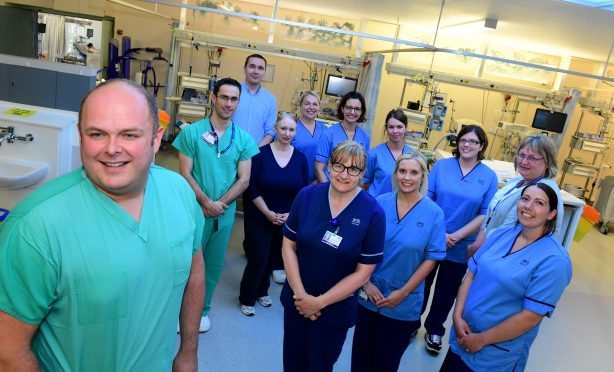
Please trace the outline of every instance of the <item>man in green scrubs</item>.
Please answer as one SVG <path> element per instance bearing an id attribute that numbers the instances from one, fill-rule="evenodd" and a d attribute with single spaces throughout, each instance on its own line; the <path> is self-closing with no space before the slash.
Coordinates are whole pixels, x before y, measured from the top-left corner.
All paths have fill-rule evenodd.
<path id="1" fill-rule="evenodd" d="M 235 79 L 223 78 L 216 83 L 211 98 L 213 105 L 211 116 L 198 121 L 183 129 L 172 144 L 179 152 L 180 172 L 186 179 L 194 191 L 205 218 L 205 226 L 201 245 L 205 262 L 206 296 L 199 331 L 204 332 L 209 330 L 211 324 L 208 315 L 211 308 L 211 299 L 220 276 L 235 218 L 236 200 L 248 186 L 251 169 L 251 158 L 259 152 L 257 145 L 253 138 L 232 121 L 232 116 L 238 105 L 242 87 Z"/>
<path id="2" fill-rule="evenodd" d="M 92 371 L 144 371 L 197 370 L 198 326 L 203 295 L 203 262 L 199 249 L 204 221 L 193 192 L 181 176 L 152 164 L 164 131 L 159 125 L 155 100 L 145 89 L 127 80 L 112 80 L 95 88 L 84 98 L 79 115 L 79 128 L 83 168 L 51 181 L 20 202 L 0 229 L 0 370 Z M 182 329 L 180 350 L 174 358 L 178 318 Z"/>

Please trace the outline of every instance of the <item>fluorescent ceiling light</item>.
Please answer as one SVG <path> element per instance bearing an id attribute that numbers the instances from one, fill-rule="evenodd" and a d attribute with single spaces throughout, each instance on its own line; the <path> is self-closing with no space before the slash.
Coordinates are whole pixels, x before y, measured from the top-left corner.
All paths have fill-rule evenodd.
<path id="1" fill-rule="evenodd" d="M 498 21 L 497 19 L 490 19 L 482 19 L 455 24 L 443 26 L 441 27 L 441 31 L 451 34 L 460 34 L 477 33 L 496 29 Z"/>
<path id="2" fill-rule="evenodd" d="M 584 6 L 591 7 L 604 10 L 613 11 L 614 11 L 614 1 L 592 0 L 560 0 L 562 1 L 576 4 Z"/>

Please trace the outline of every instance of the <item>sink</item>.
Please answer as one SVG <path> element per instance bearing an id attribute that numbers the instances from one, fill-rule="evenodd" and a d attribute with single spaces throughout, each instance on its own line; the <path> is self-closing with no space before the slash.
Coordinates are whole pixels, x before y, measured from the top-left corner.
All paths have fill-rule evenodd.
<path id="1" fill-rule="evenodd" d="M 13 189 L 24 188 L 35 184 L 46 178 L 49 172 L 49 166 L 48 164 L 5 157 L 0 157 L 0 188 L 9 189 Z"/>

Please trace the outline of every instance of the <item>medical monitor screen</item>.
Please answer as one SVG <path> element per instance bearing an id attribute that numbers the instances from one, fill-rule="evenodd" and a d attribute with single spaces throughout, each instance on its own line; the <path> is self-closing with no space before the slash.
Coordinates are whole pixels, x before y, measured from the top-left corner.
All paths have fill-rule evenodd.
<path id="1" fill-rule="evenodd" d="M 549 110 L 537 108 L 533 121 L 532 126 L 534 128 L 546 131 L 558 133 L 562 133 L 563 131 L 567 115 L 566 113 L 556 112 L 552 112 Z"/>
<path id="2" fill-rule="evenodd" d="M 357 79 L 353 78 L 349 78 L 335 75 L 329 75 L 327 81 L 325 93 L 331 96 L 341 97 L 350 92 L 356 90 L 357 83 Z"/>

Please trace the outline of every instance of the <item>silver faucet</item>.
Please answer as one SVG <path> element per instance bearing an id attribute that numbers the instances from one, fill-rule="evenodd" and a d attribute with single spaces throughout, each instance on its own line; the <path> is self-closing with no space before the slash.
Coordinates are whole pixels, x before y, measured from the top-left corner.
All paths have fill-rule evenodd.
<path id="1" fill-rule="evenodd" d="M 12 143 L 16 140 L 18 141 L 29 142 L 33 141 L 34 137 L 30 134 L 29 133 L 24 136 L 18 136 L 14 134 L 14 126 L 9 126 L 7 127 L 0 127 L 0 145 L 2 144 L 3 140 L 7 140 L 8 143 Z"/>

